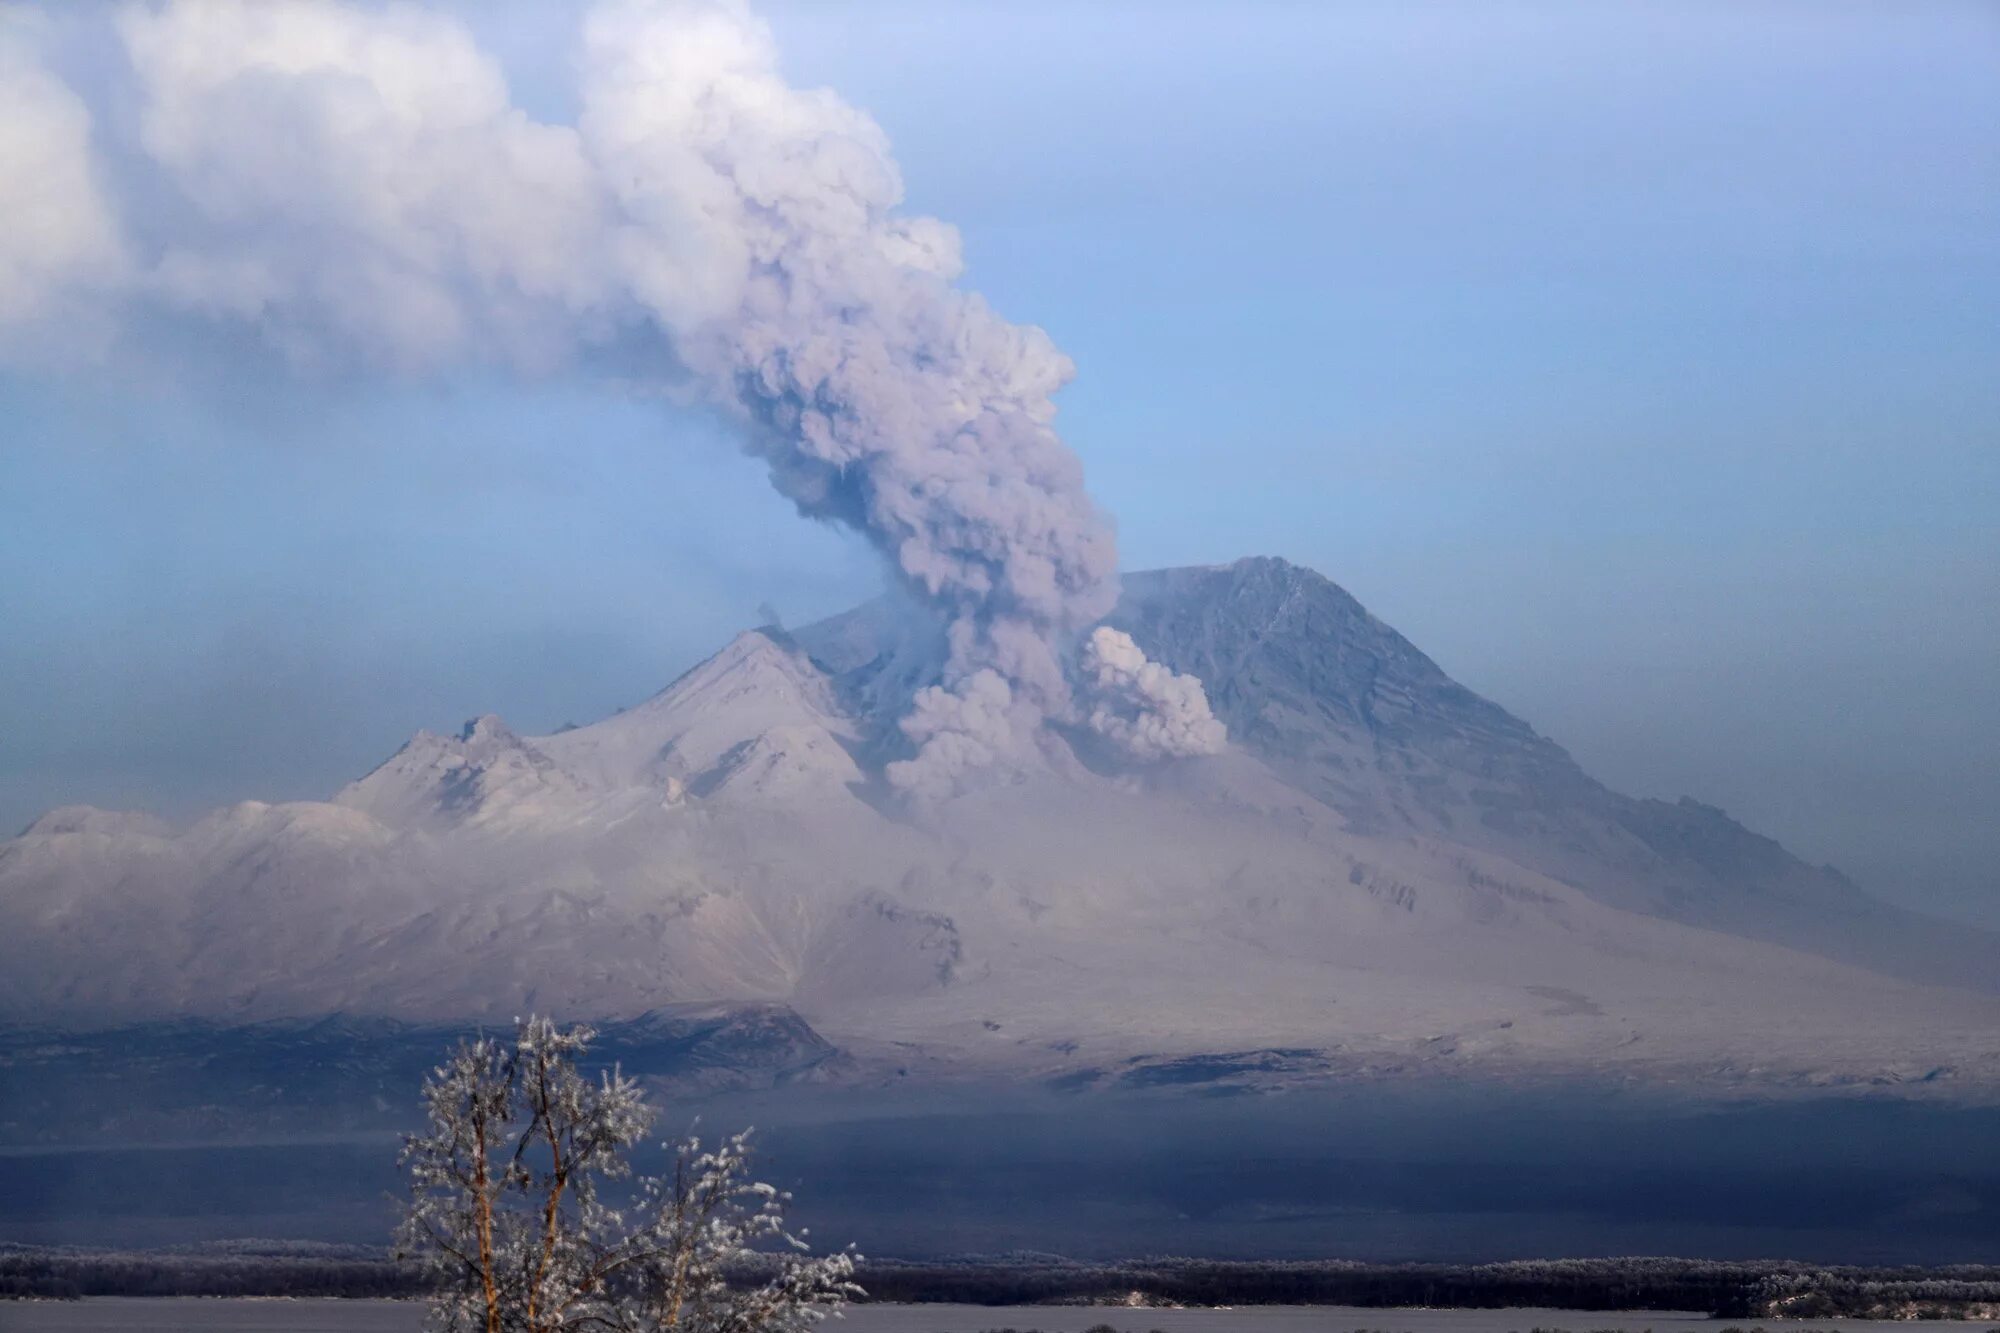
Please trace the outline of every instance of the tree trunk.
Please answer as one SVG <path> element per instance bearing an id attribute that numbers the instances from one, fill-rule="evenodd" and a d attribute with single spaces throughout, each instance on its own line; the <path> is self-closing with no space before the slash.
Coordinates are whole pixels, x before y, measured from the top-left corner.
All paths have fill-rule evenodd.
<path id="1" fill-rule="evenodd" d="M 475 1110 L 475 1131 L 476 1153 L 474 1171 L 477 1200 L 479 1256 L 480 1272 L 486 1306 L 486 1333 L 500 1333 L 501 1317 L 493 1259 L 493 1201 L 488 1181 L 487 1128 L 484 1110 Z"/>

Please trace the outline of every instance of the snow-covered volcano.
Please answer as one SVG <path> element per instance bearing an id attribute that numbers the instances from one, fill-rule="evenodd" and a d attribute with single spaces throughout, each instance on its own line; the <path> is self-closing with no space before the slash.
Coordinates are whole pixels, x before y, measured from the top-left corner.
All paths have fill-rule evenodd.
<path id="1" fill-rule="evenodd" d="M 1330 581 L 1277 559 L 1132 575 L 1112 620 L 1158 662 L 1200 676 L 1231 737 L 1226 753 L 1133 769 L 1110 762 L 1082 736 L 1052 736 L 1045 768 L 918 811 L 889 797 L 880 778 L 901 709 L 935 664 L 934 646 L 883 602 L 794 633 L 752 630 L 646 702 L 587 727 L 527 738 L 487 715 L 455 735 L 422 734 L 327 803 L 239 804 L 177 831 L 147 817 L 76 808 L 53 811 L 0 849 L 0 1014 L 20 1024 L 106 1025 L 170 1017 L 239 1021 L 335 1014 L 446 1022 L 538 1010 L 620 1020 L 678 1005 L 789 1006 L 857 1071 L 1032 1076 L 1077 1085 L 1210 1079 L 1293 1079 L 1421 1069 L 1597 1073 L 1731 1083 L 1901 1082 L 1991 1091 L 2000 1079 L 2000 938 L 1889 908 L 1702 804 L 1634 800 L 1607 790 L 1525 723 L 1462 687 Z"/>

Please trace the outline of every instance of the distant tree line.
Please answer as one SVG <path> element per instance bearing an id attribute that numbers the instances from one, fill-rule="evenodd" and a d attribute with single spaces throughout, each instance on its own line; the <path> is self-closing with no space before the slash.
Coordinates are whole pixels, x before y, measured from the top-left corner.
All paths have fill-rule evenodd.
<path id="1" fill-rule="evenodd" d="M 0 1246 L 0 1297 L 55 1299 L 104 1296 L 408 1297 L 424 1289 L 416 1266 L 397 1264 L 381 1253 L 335 1246 L 322 1253 L 313 1247 L 250 1249 L 223 1247 L 193 1251 L 128 1251 Z"/>
<path id="2" fill-rule="evenodd" d="M 1884 1320 L 1977 1318 L 2000 1320 L 2000 1285 L 1991 1270 L 1940 1270 L 1920 1275 L 1889 1275 L 1861 1270 L 1837 1269 L 1769 1275 L 1758 1283 L 1750 1301 L 1754 1314 L 1788 1318 L 1817 1318 L 1840 1317 Z"/>
<path id="3" fill-rule="evenodd" d="M 1582 1310 L 1696 1310 L 1735 1320 L 1801 1317 L 2000 1317 L 2000 1266 L 1868 1268 L 1650 1258 L 1523 1261 L 1480 1265 L 1351 1263 L 1334 1261 L 1238 1262 L 1164 1258 L 1111 1264 L 1086 1264 L 1041 1258 L 952 1262 L 868 1262 L 855 1275 L 873 1300 L 916 1303 L 1165 1305 L 1334 1304 L 1366 1307 L 1555 1308 Z M 415 1297 L 427 1289 L 418 1270 L 363 1247 L 261 1245 L 141 1252 L 0 1246 L 0 1296 L 276 1296 Z M 766 1281 L 767 1274 L 746 1270 L 739 1281 Z"/>
<path id="4" fill-rule="evenodd" d="M 874 1300 L 1005 1305 L 1052 1303 L 1223 1305 L 1284 1304 L 1395 1307 L 1506 1308 L 1535 1307 L 1581 1310 L 1695 1310 L 1732 1318 L 1853 1315 L 1861 1310 L 1927 1309 L 1988 1318 L 1987 1306 L 2000 1301 L 2000 1267 L 1819 1268 L 1783 1262 L 1733 1262 L 1653 1258 L 1518 1261 L 1475 1265 L 1157 1259 L 1105 1265 L 1036 1262 L 870 1263 L 860 1277 Z"/>

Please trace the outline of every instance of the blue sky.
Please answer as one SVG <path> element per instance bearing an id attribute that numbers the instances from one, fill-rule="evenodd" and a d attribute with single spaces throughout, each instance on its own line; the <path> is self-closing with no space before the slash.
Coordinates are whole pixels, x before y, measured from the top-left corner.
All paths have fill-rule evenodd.
<path id="1" fill-rule="evenodd" d="M 2000 10 L 1988 4 L 765 5 L 795 82 L 830 84 L 888 130 L 916 208 L 962 229 L 972 284 L 1010 318 L 1043 325 L 1079 365 L 1060 418 L 1134 568 L 1281 553 L 1334 577 L 1462 680 L 1529 719 L 1613 785 L 1644 794 L 1696 794 L 1893 898 L 2000 924 L 2000 376 Z M 0 824 L 70 800 L 187 812 L 228 799 L 322 795 L 391 751 L 409 731 L 495 710 L 526 730 L 589 719 L 647 694 L 774 604 L 793 621 L 841 608 L 878 587 L 875 563 L 855 538 L 796 519 L 718 425 L 571 380 L 307 380 L 266 363 L 190 358 L 173 375 L 12 373 L 0 392 Z M 567 115 L 561 14 L 516 3 L 466 11 L 538 114 Z"/>

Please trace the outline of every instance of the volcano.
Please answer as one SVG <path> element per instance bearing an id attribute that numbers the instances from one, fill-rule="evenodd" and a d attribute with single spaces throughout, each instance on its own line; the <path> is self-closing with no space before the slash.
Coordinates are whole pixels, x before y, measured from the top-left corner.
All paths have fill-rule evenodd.
<path id="1" fill-rule="evenodd" d="M 847 1079 L 1007 1077 L 1064 1086 L 1269 1087 L 1358 1077 L 1574 1075 L 1721 1087 L 1861 1086 L 1985 1093 L 2000 1084 L 2000 937 L 1893 908 L 1701 803 L 1630 799 L 1591 779 L 1556 742 L 1464 687 L 1328 579 L 1275 558 L 1129 575 L 1110 621 L 1166 667 L 1199 676 L 1230 737 L 1224 753 L 1133 767 L 1093 748 L 1089 734 L 1051 730 L 1040 766 L 918 810 L 896 799 L 881 776 L 901 742 L 894 723 L 941 660 L 936 634 L 886 599 L 801 630 L 752 629 L 647 701 L 591 725 L 528 737 L 485 715 L 453 734 L 423 733 L 326 802 L 242 803 L 177 829 L 148 816 L 74 807 L 50 812 L 0 849 L 0 1015 L 19 1031 L 83 1033 L 168 1021 L 225 1029 L 326 1019 L 436 1026 L 502 1019 L 529 1009 L 629 1026 L 753 1016 L 760 1070 Z M 773 1031 L 807 1056 L 773 1056 Z"/>

